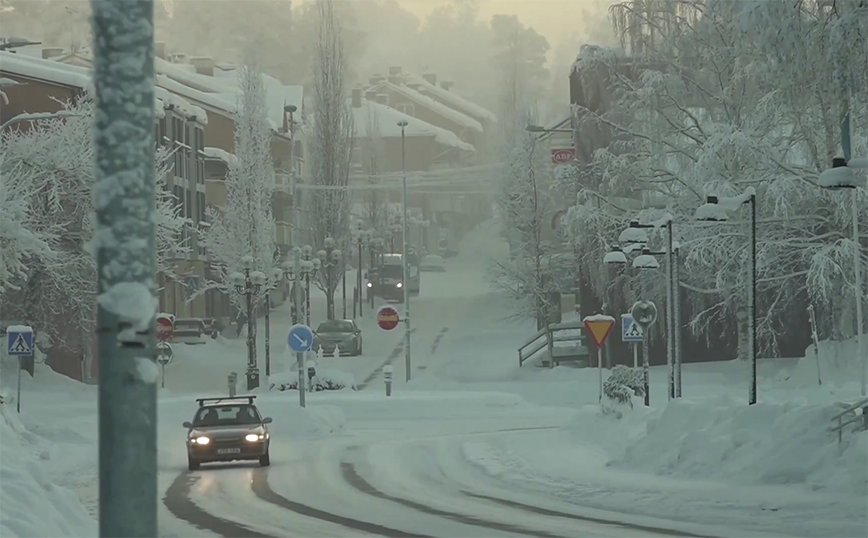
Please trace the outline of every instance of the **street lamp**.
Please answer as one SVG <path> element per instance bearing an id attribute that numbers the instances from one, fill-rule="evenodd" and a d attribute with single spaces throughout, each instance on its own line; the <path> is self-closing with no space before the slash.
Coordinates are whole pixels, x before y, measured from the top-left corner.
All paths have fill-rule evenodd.
<path id="1" fill-rule="evenodd" d="M 317 251 L 317 257 L 320 263 L 320 268 L 325 269 L 327 308 L 327 319 L 334 319 L 334 299 L 332 294 L 333 270 L 342 262 L 342 254 L 341 250 L 336 248 L 334 239 L 328 237 L 324 239 L 325 248 Z"/>
<path id="2" fill-rule="evenodd" d="M 248 358 L 246 377 L 248 390 L 252 390 L 258 387 L 260 383 L 260 377 L 256 359 L 253 304 L 253 296 L 259 293 L 266 280 L 265 275 L 259 271 L 252 271 L 254 260 L 250 255 L 241 257 L 241 263 L 244 273 L 234 272 L 229 275 L 229 281 L 238 295 L 244 295 L 246 299 L 247 321 L 247 336 Z"/>
<path id="3" fill-rule="evenodd" d="M 409 281 L 408 258 L 408 230 L 407 228 L 409 219 L 408 212 L 407 177 L 406 163 L 405 130 L 408 124 L 406 120 L 402 119 L 397 124 L 401 129 L 402 195 L 402 217 L 401 221 L 402 229 L 402 281 L 405 287 L 402 291 L 404 302 L 405 346 L 405 356 L 406 378 L 407 383 L 411 380 L 411 347 L 410 306 L 409 298 L 410 294 L 407 287 Z"/>
<path id="4" fill-rule="evenodd" d="M 863 312 L 862 305 L 863 301 L 858 216 L 859 211 L 857 190 L 861 182 L 853 169 L 863 169 L 868 168 L 868 158 L 859 158 L 847 160 L 843 158 L 834 158 L 833 167 L 822 172 L 819 177 L 818 182 L 821 188 L 832 190 L 852 190 L 852 220 L 854 251 L 854 264 L 857 329 L 857 355 L 862 361 L 860 377 L 861 385 L 861 396 L 866 397 L 866 385 L 868 385 L 868 355 L 865 342 L 865 333 L 863 327 Z"/>
<path id="5" fill-rule="evenodd" d="M 756 294 L 757 282 L 757 209 L 756 192 L 754 188 L 750 187 L 745 190 L 743 194 L 732 198 L 723 198 L 713 195 L 707 196 L 706 202 L 695 211 L 695 220 L 710 222 L 723 222 L 728 220 L 728 212 L 736 209 L 745 204 L 749 204 L 751 209 L 751 243 L 749 300 L 750 312 L 749 316 L 750 348 L 749 352 L 751 368 L 749 391 L 749 406 L 757 403 L 757 326 L 756 322 L 757 308 Z"/>

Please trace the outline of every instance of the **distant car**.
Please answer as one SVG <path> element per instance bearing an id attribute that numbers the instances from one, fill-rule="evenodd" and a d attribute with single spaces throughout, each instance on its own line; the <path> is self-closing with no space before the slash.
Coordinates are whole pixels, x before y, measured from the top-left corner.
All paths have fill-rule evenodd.
<path id="1" fill-rule="evenodd" d="M 443 257 L 436 255 L 427 255 L 422 258 L 420 265 L 420 270 L 424 272 L 446 272 Z"/>
<path id="2" fill-rule="evenodd" d="M 192 422 L 184 422 L 183 426 L 188 429 L 186 442 L 188 455 L 188 470 L 197 470 L 202 463 L 238 461 L 239 460 L 258 460 L 261 466 L 270 466 L 269 446 L 270 436 L 267 426 L 273 421 L 270 417 L 263 418 L 254 403 L 255 395 L 231 398 L 202 398 L 196 400 L 199 406 Z"/>
<path id="3" fill-rule="evenodd" d="M 176 343 L 182 343 L 190 345 L 202 344 L 206 344 L 205 336 L 210 333 L 204 320 L 200 318 L 179 318 L 174 320 L 174 331 L 172 341 Z"/>
<path id="4" fill-rule="evenodd" d="M 345 355 L 360 356 L 363 351 L 363 343 L 361 330 L 354 320 L 349 319 L 347 320 L 328 320 L 321 323 L 314 332 L 314 337 L 313 350 L 318 352 L 321 348 L 325 355 L 333 354 L 336 347 L 340 349 L 340 354 Z"/>

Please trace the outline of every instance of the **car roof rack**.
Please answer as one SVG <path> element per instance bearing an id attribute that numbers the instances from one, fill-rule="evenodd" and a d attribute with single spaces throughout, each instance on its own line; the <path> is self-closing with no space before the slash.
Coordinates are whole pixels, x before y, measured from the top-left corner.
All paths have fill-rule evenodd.
<path id="1" fill-rule="evenodd" d="M 200 408 L 204 406 L 206 402 L 217 403 L 227 401 L 247 400 L 248 404 L 252 405 L 254 400 L 257 397 L 254 395 L 244 395 L 246 396 L 227 397 L 205 398 L 200 398 L 196 399 L 196 400 Z"/>

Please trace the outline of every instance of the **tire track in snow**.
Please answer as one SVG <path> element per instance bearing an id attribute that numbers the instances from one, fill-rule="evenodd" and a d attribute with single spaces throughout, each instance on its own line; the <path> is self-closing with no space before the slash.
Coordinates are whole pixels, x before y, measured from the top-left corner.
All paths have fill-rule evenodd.
<path id="1" fill-rule="evenodd" d="M 248 527 L 214 515 L 204 510 L 194 503 L 190 497 L 192 487 L 200 480 L 200 476 L 191 473 L 181 472 L 175 479 L 166 491 L 162 501 L 171 514 L 201 530 L 210 531 L 226 538 L 276 538 L 253 530 Z"/>
<path id="2" fill-rule="evenodd" d="M 443 327 L 436 337 L 431 347 L 430 352 L 433 355 L 437 350 L 442 339 L 446 334 L 449 331 L 449 327 Z"/>
<path id="3" fill-rule="evenodd" d="M 367 387 L 371 382 L 382 374 L 382 370 L 385 366 L 390 365 L 402 354 L 404 350 L 405 341 L 403 338 L 400 343 L 394 348 L 384 363 L 383 363 L 378 367 L 360 383 L 356 385 L 359 391 L 360 391 Z M 416 328 L 411 328 L 410 333 L 411 335 L 416 332 Z"/>
<path id="4" fill-rule="evenodd" d="M 275 492 L 268 483 L 268 468 L 264 469 L 258 469 L 253 472 L 253 477 L 251 488 L 254 494 L 262 500 L 271 504 L 304 516 L 335 524 L 354 531 L 360 531 L 365 533 L 393 538 L 434 538 L 430 536 L 406 532 L 376 524 L 338 515 L 290 500 Z"/>
<path id="5" fill-rule="evenodd" d="M 570 538 L 564 536 L 543 531 L 529 529 L 524 527 L 481 518 L 474 516 L 439 509 L 407 499 L 391 495 L 377 489 L 358 474 L 354 464 L 347 462 L 341 462 L 341 472 L 345 481 L 353 488 L 368 495 L 402 505 L 417 511 L 451 520 L 466 525 L 491 529 L 521 535 L 542 538 Z"/>

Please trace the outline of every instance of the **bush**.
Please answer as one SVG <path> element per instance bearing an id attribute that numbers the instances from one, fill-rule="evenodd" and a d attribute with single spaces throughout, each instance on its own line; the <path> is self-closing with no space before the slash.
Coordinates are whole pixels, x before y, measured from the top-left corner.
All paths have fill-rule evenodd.
<path id="1" fill-rule="evenodd" d="M 622 365 L 616 365 L 603 385 L 604 400 L 603 405 L 603 412 L 607 414 L 615 414 L 619 418 L 623 415 L 622 408 L 633 409 L 633 397 L 644 397 L 644 378 L 642 370 L 630 368 Z"/>
<path id="2" fill-rule="evenodd" d="M 312 386 L 314 392 L 340 390 L 347 388 L 346 385 L 338 381 L 335 381 L 328 379 L 322 380 L 315 380 Z M 277 390 L 281 391 L 294 390 L 298 390 L 298 381 L 293 382 L 277 384 L 278 385 L 272 384 L 268 390 Z M 311 386 L 306 386 L 306 390 L 310 390 Z M 358 390 L 354 385 L 351 389 Z"/>

